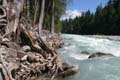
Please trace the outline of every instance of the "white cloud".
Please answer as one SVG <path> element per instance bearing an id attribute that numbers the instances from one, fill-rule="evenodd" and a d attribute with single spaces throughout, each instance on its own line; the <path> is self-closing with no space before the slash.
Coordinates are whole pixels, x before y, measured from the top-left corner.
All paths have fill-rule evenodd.
<path id="1" fill-rule="evenodd" d="M 80 12 L 77 10 L 67 10 L 65 14 L 62 16 L 60 20 L 71 19 L 73 19 L 79 16 L 81 16 L 81 12 Z"/>

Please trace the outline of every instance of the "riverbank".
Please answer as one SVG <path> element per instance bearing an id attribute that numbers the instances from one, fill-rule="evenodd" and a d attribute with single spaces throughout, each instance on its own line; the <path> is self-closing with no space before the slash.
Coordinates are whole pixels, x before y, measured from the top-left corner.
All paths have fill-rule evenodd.
<path id="1" fill-rule="evenodd" d="M 115 36 L 109 35 L 111 36 L 103 35 L 87 35 L 87 36 L 95 38 L 106 39 L 118 41 L 120 41 L 120 36 Z"/>
<path id="2" fill-rule="evenodd" d="M 9 80 L 7 79 L 14 80 L 12 79 L 19 80 L 24 80 L 22 79 L 29 80 L 35 80 L 41 76 L 45 76 L 45 78 L 49 78 L 51 79 L 60 77 L 64 77 L 75 74 L 79 71 L 78 67 L 73 66 L 69 65 L 66 63 L 68 65 L 64 65 L 64 64 L 61 60 L 60 54 L 58 53 L 56 49 L 58 49 L 60 45 L 60 38 L 57 36 L 52 37 L 54 38 L 49 38 L 43 39 L 43 36 L 41 37 L 34 34 L 35 33 L 30 31 L 24 30 L 23 30 L 19 33 L 26 36 L 20 36 L 20 35 L 18 36 L 21 40 L 22 41 L 21 44 L 19 44 L 14 41 L 12 41 L 8 38 L 2 38 L 0 41 L 0 59 L 1 63 L 0 66 L 2 70 L 0 78 L 0 80 L 5 80 L 3 79 Z M 35 39 L 37 40 L 34 40 Z M 3 74 L 5 75 L 2 75 Z"/>
<path id="3" fill-rule="evenodd" d="M 14 23 L 14 21 L 9 21 L 7 15 L 4 15 L 5 20 L 4 20 L 6 23 L 6 25 L 0 26 L 0 66 L 0 80 L 35 80 L 35 79 L 45 75 L 51 79 L 57 78 L 60 73 L 60 76 L 58 77 L 62 77 L 62 75 L 66 75 L 66 74 L 70 75 L 66 72 L 77 72 L 75 71 L 79 69 L 75 67 L 68 66 L 67 69 L 64 69 L 64 67 L 63 63 L 61 59 L 60 52 L 59 54 L 57 50 L 60 46 L 60 39 L 58 35 L 56 34 L 50 34 L 51 32 L 47 30 L 43 30 L 43 28 L 39 33 L 39 28 L 31 25 L 28 20 L 24 17 L 20 17 L 19 21 L 18 23 Z M 6 9 L 5 9 L 1 6 L 0 9 L 2 11 L 7 14 Z M 13 28 L 13 23 L 15 24 L 15 28 Z M 2 20 L 1 18 L 0 20 Z"/>

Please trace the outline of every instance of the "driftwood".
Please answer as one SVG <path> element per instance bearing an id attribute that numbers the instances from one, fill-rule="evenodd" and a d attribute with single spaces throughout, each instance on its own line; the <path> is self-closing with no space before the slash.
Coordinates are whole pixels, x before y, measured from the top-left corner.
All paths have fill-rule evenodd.
<path id="1" fill-rule="evenodd" d="M 33 78 L 39 77 L 42 75 L 43 75 L 52 79 L 59 76 L 63 77 L 64 74 L 64 76 L 71 75 L 71 73 L 76 73 L 78 70 L 78 68 L 74 67 L 70 68 L 67 67 L 65 68 L 61 61 L 60 54 L 56 51 L 55 47 L 51 46 L 47 40 L 43 39 L 42 36 L 37 35 L 35 31 L 37 31 L 31 27 L 30 27 L 29 23 L 26 23 L 28 22 L 22 19 L 24 18 L 20 18 L 20 14 L 22 10 L 22 5 L 24 0 L 21 0 L 20 3 L 17 3 L 20 1 L 18 0 L 14 2 L 14 3 L 6 3 L 6 6 L 2 7 L 1 5 L 0 8 L 1 12 L 2 10 L 0 17 L 0 57 L 0 71 L 1 73 L 0 80 L 33 80 Z M 14 9 L 14 10 L 17 9 L 18 12 L 12 13 L 10 16 L 9 10 L 12 10 L 10 9 Z M 13 4 L 15 3 L 20 5 L 19 6 L 19 8 L 17 5 Z M 13 8 L 13 6 L 16 7 L 15 9 Z M 11 8 L 7 10 L 6 8 Z M 70 74 L 67 73 L 71 72 L 70 73 Z M 52 45 L 54 45 L 53 43 Z M 11 66 L 12 64 L 12 68 Z M 31 28 L 28 28 L 29 27 Z M 6 66 L 7 65 L 9 66 Z"/>
<path id="2" fill-rule="evenodd" d="M 6 17 L 6 11 L 4 7 L 2 6 L 0 6 L 0 10 L 3 11 L 2 14 L 1 16 L 0 14 L 0 19 L 2 19 Z"/>
<path id="3" fill-rule="evenodd" d="M 20 27 L 22 31 L 21 31 L 23 34 L 24 35 L 27 37 L 30 42 L 30 44 L 29 44 L 32 48 L 33 49 L 39 51 L 42 49 L 40 47 L 35 40 L 35 38 L 33 37 L 35 37 L 31 31 L 26 30 L 23 24 L 21 24 Z M 36 42 L 36 43 L 35 44 L 35 42 Z"/>
<path id="4" fill-rule="evenodd" d="M 56 72 L 55 73 L 57 73 L 58 72 L 58 70 L 64 70 L 62 69 L 62 62 L 61 62 L 60 55 L 56 52 L 56 50 L 54 50 L 54 48 L 51 47 L 51 46 L 49 46 L 49 44 L 46 42 L 42 40 L 42 38 L 39 35 L 37 40 L 38 40 L 38 43 L 36 45 L 35 40 L 37 39 L 34 37 L 35 35 L 33 35 L 33 33 L 31 31 L 28 31 L 23 27 L 23 25 L 21 25 L 22 26 L 22 29 L 25 34 L 29 38 L 29 41 L 30 41 L 31 45 L 30 46 L 36 51 L 38 52 L 39 51 L 40 53 L 45 57 L 47 54 L 50 54 L 53 55 L 51 56 L 51 63 L 53 63 L 53 60 L 55 60 L 55 63 L 58 66 L 56 67 Z M 46 51 L 47 52 L 47 54 L 43 53 L 40 52 L 42 48 L 42 50 Z M 54 76 L 57 75 L 56 74 Z M 38 44 L 39 43 L 39 44 Z M 53 56 L 53 57 L 52 56 Z M 53 66 L 53 65 L 52 65 Z"/>
<path id="5" fill-rule="evenodd" d="M 41 45 L 43 48 L 44 49 L 49 53 L 51 53 L 54 57 L 55 55 L 56 57 L 57 66 L 60 68 L 62 68 L 62 63 L 60 57 L 60 56 L 55 49 L 54 49 L 50 46 L 48 46 L 47 42 L 43 41 L 41 37 L 39 35 L 39 42 L 41 42 Z M 56 56 L 56 55 L 57 55 L 58 56 Z"/>
<path id="6" fill-rule="evenodd" d="M 65 70 L 61 72 L 61 71 L 58 73 L 56 77 L 60 77 L 64 78 L 64 77 L 76 74 L 78 71 L 79 73 L 79 68 L 77 67 L 71 66 L 66 63 L 63 63 L 63 70 Z"/>
<path id="7" fill-rule="evenodd" d="M 2 71 L 4 69 L 6 73 L 7 74 L 2 77 L 5 78 L 4 76 L 8 76 L 8 78 L 4 79 L 6 80 L 6 79 L 11 80 L 13 80 L 11 75 L 9 71 L 7 69 L 3 62 L 3 60 L 1 56 L 0 57 L 1 61 L 0 59 L 1 62 L 2 68 L 3 66 Z M 4 73 L 3 72 L 3 74 L 4 74 Z"/>

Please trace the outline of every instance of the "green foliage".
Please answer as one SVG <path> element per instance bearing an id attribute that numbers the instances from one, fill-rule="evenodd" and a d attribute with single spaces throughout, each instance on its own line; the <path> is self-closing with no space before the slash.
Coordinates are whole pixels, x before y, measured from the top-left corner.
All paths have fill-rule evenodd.
<path id="1" fill-rule="evenodd" d="M 62 28 L 62 26 L 61 28 L 62 24 L 59 20 L 55 26 L 56 26 L 55 29 L 56 34 L 57 33 L 61 32 Z"/>
<path id="2" fill-rule="evenodd" d="M 97 34 L 112 35 L 120 35 L 120 21 L 119 23 L 120 19 L 120 0 L 109 0 L 105 7 L 102 7 L 101 5 L 96 8 L 96 12 L 94 14 L 89 11 L 89 10 L 83 13 L 82 16 L 76 18 L 72 20 L 71 19 L 69 20 L 62 21 L 62 25 L 63 27 L 62 32 L 65 33 L 80 34 Z"/>

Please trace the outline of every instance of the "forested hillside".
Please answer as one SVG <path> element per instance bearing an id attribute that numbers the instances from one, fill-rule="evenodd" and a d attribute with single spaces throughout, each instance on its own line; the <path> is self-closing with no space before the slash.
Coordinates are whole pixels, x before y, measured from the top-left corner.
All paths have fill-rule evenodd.
<path id="1" fill-rule="evenodd" d="M 96 9 L 95 13 L 90 12 L 90 10 L 87 11 L 82 13 L 82 16 L 78 17 L 74 18 L 76 19 L 71 19 L 62 21 L 63 28 L 62 31 L 64 33 L 79 34 L 90 34 L 94 35 L 92 34 L 107 35 L 120 35 L 120 0 L 109 0 L 107 4 L 103 7 L 101 6 L 103 5 L 99 5 Z"/>

